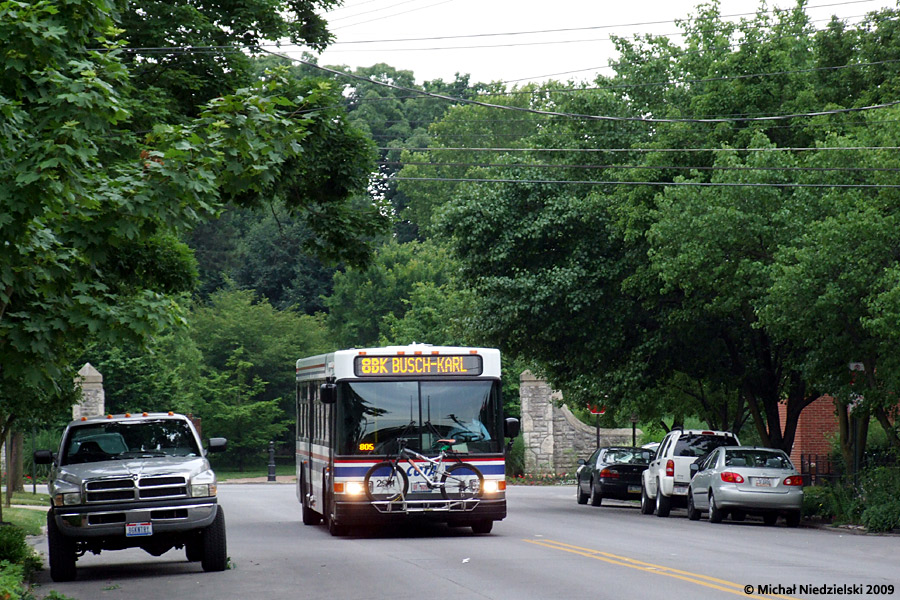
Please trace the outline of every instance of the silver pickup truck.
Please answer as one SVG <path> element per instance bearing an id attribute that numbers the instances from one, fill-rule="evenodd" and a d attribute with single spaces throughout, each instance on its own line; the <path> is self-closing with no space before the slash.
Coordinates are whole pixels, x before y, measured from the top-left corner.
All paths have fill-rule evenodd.
<path id="1" fill-rule="evenodd" d="M 223 571 L 227 565 L 226 535 L 224 513 L 216 498 L 217 481 L 205 453 L 225 450 L 225 438 L 211 438 L 205 451 L 196 429 L 187 417 L 172 413 L 143 413 L 86 418 L 68 423 L 57 453 L 40 449 L 33 454 L 36 464 L 53 464 L 48 488 L 52 505 L 48 513 L 48 541 L 51 579 L 58 582 L 76 578 L 76 560 L 89 551 L 99 555 L 100 551 L 139 547 L 156 557 L 173 548 L 184 548 L 188 561 L 199 561 L 204 571 Z"/>

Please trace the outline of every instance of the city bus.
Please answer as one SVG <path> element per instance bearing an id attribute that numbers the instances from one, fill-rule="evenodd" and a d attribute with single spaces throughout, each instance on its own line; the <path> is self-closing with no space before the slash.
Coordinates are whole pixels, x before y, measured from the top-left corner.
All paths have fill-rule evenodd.
<path id="1" fill-rule="evenodd" d="M 494 522 L 506 517 L 505 440 L 519 435 L 519 420 L 504 417 L 501 390 L 500 354 L 497 349 L 416 345 L 342 350 L 296 361 L 296 449 L 297 493 L 304 525 L 315 525 L 323 520 L 332 535 L 342 535 L 361 525 L 375 525 L 419 518 L 471 527 L 474 533 L 490 533 Z M 470 497 L 454 500 L 434 477 L 434 466 L 424 461 L 402 463 L 404 488 L 392 500 L 379 499 L 372 488 L 385 482 L 371 476 L 377 464 L 398 459 L 404 448 L 425 458 L 441 454 L 450 470 L 475 472 Z"/>

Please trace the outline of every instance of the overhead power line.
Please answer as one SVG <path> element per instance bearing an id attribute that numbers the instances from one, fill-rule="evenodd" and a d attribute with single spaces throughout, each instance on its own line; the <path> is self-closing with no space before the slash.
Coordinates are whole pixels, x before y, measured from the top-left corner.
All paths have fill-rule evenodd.
<path id="1" fill-rule="evenodd" d="M 435 147 L 423 148 L 389 147 L 379 147 L 378 150 L 405 150 L 417 152 L 464 151 L 493 152 L 532 152 L 536 153 L 545 152 L 557 153 L 561 152 L 574 153 L 648 153 L 661 152 L 665 153 L 700 152 L 789 152 L 812 151 L 871 151 L 888 150 L 893 151 L 900 150 L 900 146 L 851 146 L 846 147 L 764 147 L 742 148 L 599 148 L 506 148 L 488 147 Z"/>
<path id="2" fill-rule="evenodd" d="M 467 104 L 503 110 L 534 114 L 602 121 L 652 123 L 715 123 L 772 121 L 792 119 L 800 117 L 808 117 L 859 112 L 900 105 L 900 101 L 869 106 L 779 115 L 770 115 L 757 117 L 683 119 L 611 116 L 607 115 L 593 115 L 555 111 L 550 111 L 521 107 L 500 105 L 435 93 L 379 81 L 321 66 L 311 62 L 267 50 L 263 50 L 269 54 L 306 65 L 342 77 L 421 95 L 461 104 Z"/>
<path id="3" fill-rule="evenodd" d="M 605 25 L 522 31 L 471 34 L 461 35 L 437 36 L 362 40 L 336 41 L 332 46 L 343 45 L 404 42 L 417 41 L 431 41 L 457 39 L 469 39 L 489 37 L 497 37 L 530 35 L 554 33 L 569 33 L 583 31 L 608 30 L 608 29 L 666 24 L 672 24 L 686 19 L 654 21 Z M 806 5 L 804 9 L 828 8 L 832 7 L 866 3 L 870 3 L 879 0 L 850 0 L 850 1 L 813 5 Z M 719 15 L 722 19 L 756 15 L 757 11 L 724 15 Z M 762 12 L 768 13 L 787 10 L 774 8 Z"/>
<path id="4" fill-rule="evenodd" d="M 896 173 L 900 172 L 900 168 L 886 167 L 798 167 L 746 166 L 742 167 L 724 166 L 691 166 L 669 165 L 628 165 L 606 164 L 599 165 L 579 164 L 513 163 L 466 163 L 452 162 L 448 163 L 419 161 L 378 161 L 377 165 L 388 166 L 419 166 L 442 167 L 485 168 L 520 168 L 553 169 L 563 170 L 567 169 L 610 170 L 646 170 L 663 171 L 668 170 L 697 171 L 776 172 L 883 172 Z"/>
<path id="5" fill-rule="evenodd" d="M 900 184 L 850 184 L 808 183 L 777 183 L 683 182 L 613 181 L 530 179 L 456 178 L 424 177 L 412 177 L 390 176 L 390 180 L 405 181 L 442 182 L 459 183 L 498 183 L 521 184 L 553 184 L 629 186 L 682 187 L 706 187 L 773 188 L 826 188 L 849 189 L 900 189 Z"/>

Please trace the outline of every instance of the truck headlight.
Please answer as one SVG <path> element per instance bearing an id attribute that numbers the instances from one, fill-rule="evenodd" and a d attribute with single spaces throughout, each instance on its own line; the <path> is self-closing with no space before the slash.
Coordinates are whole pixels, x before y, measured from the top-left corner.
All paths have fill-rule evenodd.
<path id="1" fill-rule="evenodd" d="M 55 506 L 67 506 L 78 505 L 82 503 L 80 492 L 71 492 L 69 493 L 59 493 L 54 496 L 53 502 Z"/>
<path id="2" fill-rule="evenodd" d="M 205 497 L 216 496 L 217 490 L 216 484 L 191 484 L 190 488 L 192 497 Z"/>
<path id="3" fill-rule="evenodd" d="M 190 493 L 191 497 L 205 497 L 216 496 L 217 490 L 216 479 L 213 471 L 208 470 L 194 476 L 191 481 L 190 488 Z"/>

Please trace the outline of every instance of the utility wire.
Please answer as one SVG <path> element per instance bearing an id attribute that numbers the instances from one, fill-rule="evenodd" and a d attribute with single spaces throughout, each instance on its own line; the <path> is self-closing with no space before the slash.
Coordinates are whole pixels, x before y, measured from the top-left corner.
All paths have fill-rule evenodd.
<path id="1" fill-rule="evenodd" d="M 674 187 L 712 187 L 716 188 L 727 187 L 752 188 L 826 188 L 849 189 L 900 189 L 900 184 L 856 184 L 780 183 L 729 183 L 707 182 L 660 182 L 638 181 L 599 181 L 565 180 L 465 178 L 411 177 L 387 176 L 382 178 L 399 181 L 446 182 L 455 183 L 499 183 L 522 184 L 563 184 L 586 185 L 612 185 Z"/>
<path id="2" fill-rule="evenodd" d="M 545 152 L 556 153 L 560 152 L 577 153 L 650 153 L 659 152 L 663 153 L 700 152 L 789 152 L 812 151 L 859 151 L 900 150 L 900 146 L 849 146 L 847 147 L 764 147 L 742 148 L 599 148 L 507 148 L 485 147 L 478 148 L 468 147 L 431 147 L 427 148 L 385 147 L 376 148 L 383 151 L 396 150 L 404 150 L 416 152 L 457 151 L 500 152 L 532 152 L 536 153 Z"/>
<path id="3" fill-rule="evenodd" d="M 538 164 L 516 163 L 464 163 L 452 162 L 448 163 L 417 161 L 378 161 L 377 164 L 383 166 L 401 166 L 459 167 L 472 168 L 506 168 L 510 167 L 521 168 L 552 169 L 602 169 L 637 170 L 732 171 L 758 172 L 763 171 L 788 172 L 884 172 L 895 173 L 900 172 L 900 168 L 884 167 L 757 167 L 753 166 L 739 167 L 723 166 L 627 165 L 606 164 L 600 165 L 572 164 Z"/>
<path id="4" fill-rule="evenodd" d="M 866 111 L 900 105 L 900 101 L 869 106 L 780 115 L 772 115 L 757 117 L 687 119 L 636 117 L 628 117 L 601 115 L 592 115 L 554 111 L 548 111 L 521 107 L 500 105 L 435 93 L 379 81 L 321 66 L 311 62 L 264 50 L 268 54 L 280 57 L 346 78 L 363 81 L 377 85 L 461 104 L 467 104 L 525 113 L 602 121 L 650 123 L 682 123 L 689 122 L 716 123 L 773 121 L 789 119 Z"/>
<path id="5" fill-rule="evenodd" d="M 674 19 L 676 20 L 653 21 L 610 25 L 522 31 L 443 36 L 438 36 L 373 40 L 335 41 L 333 46 L 341 45 L 419 41 L 430 41 L 454 39 L 467 39 L 488 37 L 512 36 L 555 33 L 568 33 L 580 31 L 590 31 L 626 27 L 632 27 L 674 23 L 685 19 Z M 853 0 L 849 1 L 817 5 L 805 5 L 805 10 L 865 3 L 870 3 L 878 0 Z M 718 16 L 722 19 L 757 15 L 757 11 L 747 13 L 740 13 Z M 785 12 L 792 9 L 781 9 L 775 8 L 761 12 L 770 13 L 778 11 Z"/>

